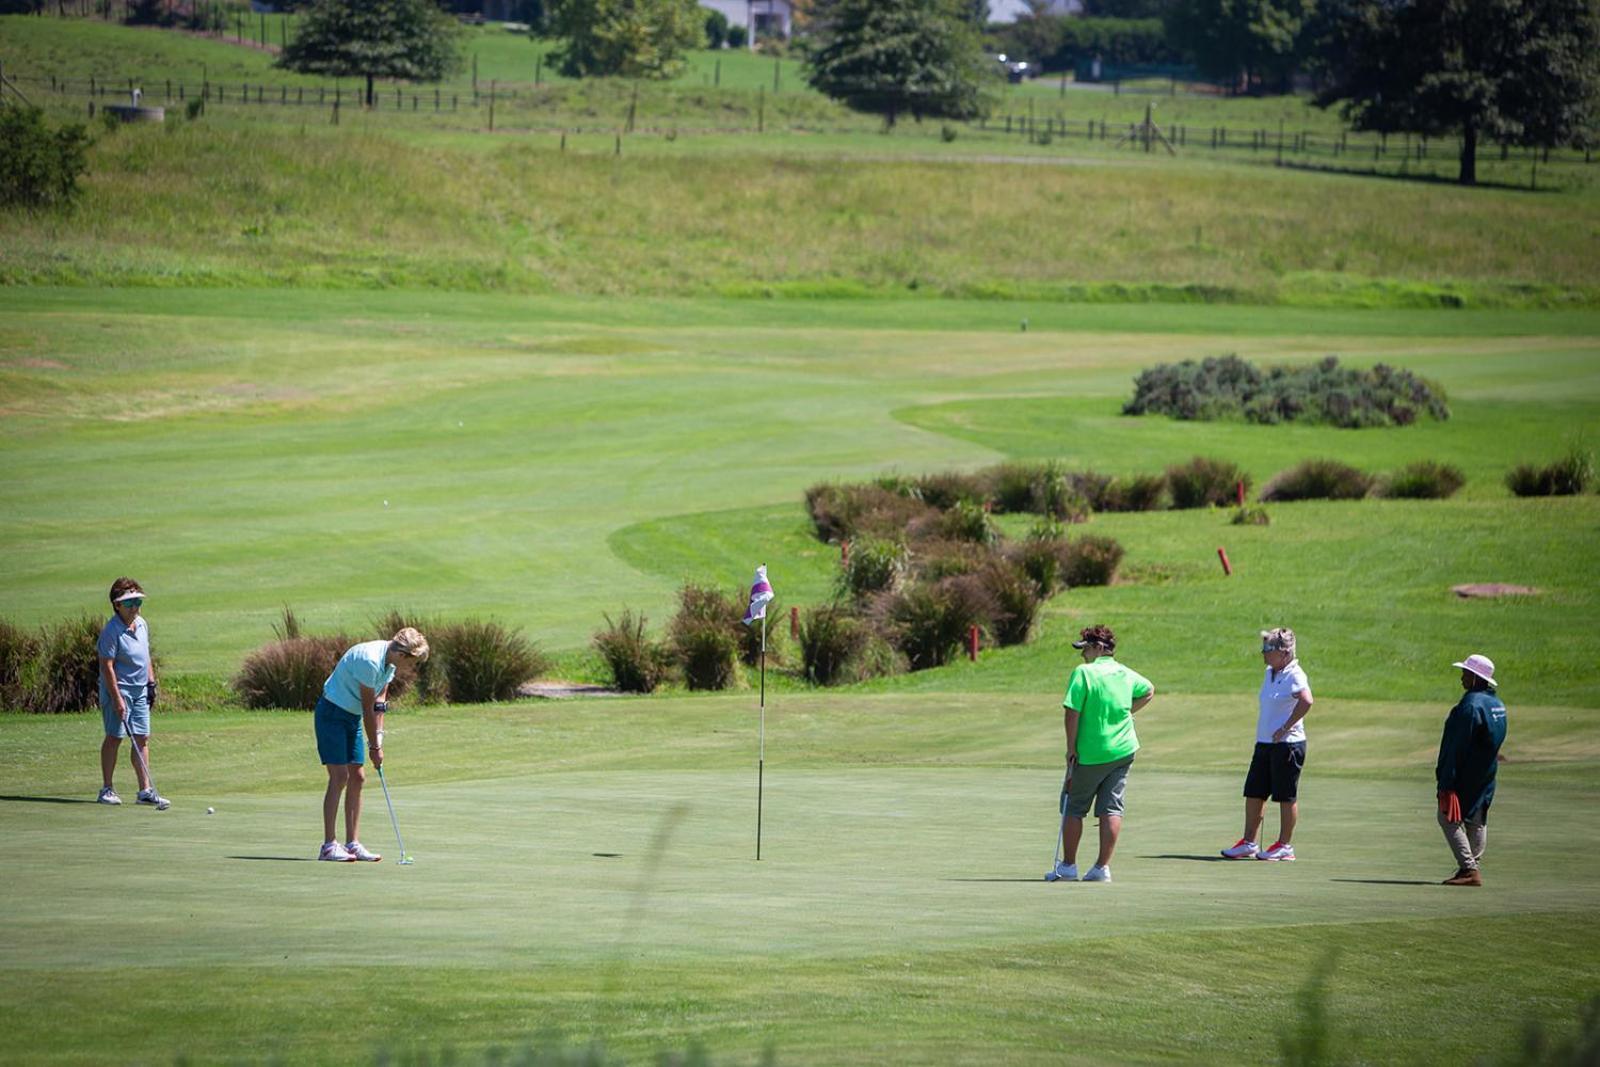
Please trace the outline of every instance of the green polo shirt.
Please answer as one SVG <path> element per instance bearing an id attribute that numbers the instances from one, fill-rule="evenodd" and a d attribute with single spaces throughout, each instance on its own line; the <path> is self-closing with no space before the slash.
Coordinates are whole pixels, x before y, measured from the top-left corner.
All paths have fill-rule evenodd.
<path id="1" fill-rule="evenodd" d="M 1076 667 L 1071 676 L 1062 706 L 1081 713 L 1076 747 L 1079 763 L 1088 765 L 1114 762 L 1132 755 L 1139 747 L 1134 728 L 1131 706 L 1134 701 L 1149 694 L 1154 689 L 1147 679 L 1107 655 Z"/>

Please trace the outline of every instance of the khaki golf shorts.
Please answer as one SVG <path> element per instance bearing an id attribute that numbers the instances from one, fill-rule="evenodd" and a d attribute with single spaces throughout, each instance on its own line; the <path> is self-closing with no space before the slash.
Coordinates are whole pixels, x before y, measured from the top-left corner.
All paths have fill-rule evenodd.
<path id="1" fill-rule="evenodd" d="M 1135 756 L 1131 755 L 1117 761 L 1099 764 L 1080 764 L 1074 769 L 1067 797 L 1065 816 L 1082 819 L 1087 816 L 1092 804 L 1095 816 L 1122 815 L 1124 811 L 1124 795 L 1128 772 Z"/>

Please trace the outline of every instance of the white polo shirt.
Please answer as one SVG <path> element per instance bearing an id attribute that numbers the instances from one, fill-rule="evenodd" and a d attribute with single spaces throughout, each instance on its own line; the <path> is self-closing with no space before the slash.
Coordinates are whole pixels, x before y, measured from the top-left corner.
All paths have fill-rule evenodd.
<path id="1" fill-rule="evenodd" d="M 1270 667 L 1266 668 L 1259 696 L 1260 709 L 1257 730 L 1257 743 L 1271 743 L 1275 740 L 1273 734 L 1289 720 L 1298 701 L 1298 693 L 1311 698 L 1308 680 L 1297 659 L 1291 661 L 1283 670 L 1275 673 Z M 1306 737 L 1303 718 L 1282 739 L 1286 742 L 1304 742 Z"/>

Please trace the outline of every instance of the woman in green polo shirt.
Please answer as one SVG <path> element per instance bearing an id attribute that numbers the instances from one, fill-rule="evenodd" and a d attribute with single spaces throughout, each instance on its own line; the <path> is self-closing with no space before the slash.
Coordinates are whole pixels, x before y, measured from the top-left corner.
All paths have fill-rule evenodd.
<path id="1" fill-rule="evenodd" d="M 1069 779 L 1063 799 L 1062 858 L 1044 878 L 1048 881 L 1078 881 L 1076 856 L 1085 818 L 1092 807 L 1099 820 L 1099 849 L 1095 865 L 1082 877 L 1085 882 L 1111 882 L 1109 864 L 1120 832 L 1127 772 L 1139 747 L 1132 719 L 1153 697 L 1154 687 L 1147 679 L 1113 659 L 1117 639 L 1109 627 L 1098 625 L 1083 629 L 1073 647 L 1081 652 L 1084 662 L 1073 670 L 1063 702 Z"/>

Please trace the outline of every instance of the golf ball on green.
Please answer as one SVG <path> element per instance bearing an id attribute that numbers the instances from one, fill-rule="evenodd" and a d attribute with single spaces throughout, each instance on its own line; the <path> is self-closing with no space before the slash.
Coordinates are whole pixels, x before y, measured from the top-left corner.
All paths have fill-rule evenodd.
<path id="1" fill-rule="evenodd" d="M 206 815 L 213 815 L 215 812 L 215 808 L 208 806 L 206 810 Z"/>

